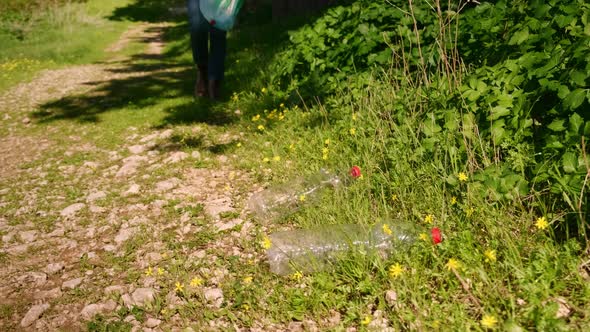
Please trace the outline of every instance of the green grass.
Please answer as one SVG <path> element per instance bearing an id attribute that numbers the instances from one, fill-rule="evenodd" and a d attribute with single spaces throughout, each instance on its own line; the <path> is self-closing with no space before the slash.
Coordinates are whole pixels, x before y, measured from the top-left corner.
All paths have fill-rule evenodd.
<path id="1" fill-rule="evenodd" d="M 63 154 L 71 142 L 70 135 L 109 151 L 125 145 L 129 134 L 146 135 L 157 129 L 172 128 L 175 136 L 160 143 L 177 143 L 184 152 L 200 151 L 203 159 L 185 163 L 185 167 L 213 168 L 216 162 L 202 160 L 222 154 L 236 154 L 231 166 L 250 173 L 254 182 L 276 185 L 299 176 L 308 176 L 323 168 L 345 173 L 353 165 L 361 166 L 363 177 L 344 189 L 322 196 L 318 204 L 310 204 L 276 222 L 246 217 L 255 230 L 246 238 L 213 231 L 200 203 L 176 209 L 180 201 L 168 201 L 158 222 L 175 224 L 184 212 L 189 214 L 193 225 L 203 228 L 198 234 L 178 242 L 175 228 L 168 229 L 158 240 L 165 244 L 163 261 L 142 271 L 133 265 L 134 254 L 153 239 L 146 233 L 134 237 L 122 249 L 123 255 L 105 254 L 105 266 L 112 267 L 121 279 L 139 286 L 149 273 L 161 291 L 154 306 L 127 310 L 110 319 L 99 317 L 86 325 L 92 331 L 130 330 L 123 320 L 130 313 L 140 320 L 150 316 L 170 323 L 176 314 L 189 326 L 202 331 L 211 320 L 227 321 L 229 326 L 285 329 L 291 323 L 314 321 L 321 330 L 380 330 L 379 320 L 397 330 L 485 330 L 484 317 L 497 319 L 496 328 L 510 331 L 533 330 L 586 330 L 589 326 L 587 256 L 580 240 L 558 240 L 552 228 L 540 229 L 534 226 L 539 217 L 553 222 L 559 212 L 548 208 L 540 215 L 528 196 L 509 202 L 498 202 L 481 195 L 481 185 L 448 145 L 427 153 L 418 141 L 420 122 L 414 97 L 376 75 L 368 89 L 351 95 L 344 84 L 340 93 L 329 99 L 298 101 L 296 97 L 274 98 L 266 66 L 281 47 L 275 40 L 286 40 L 286 29 L 297 29 L 298 22 L 283 26 L 270 23 L 267 7 L 258 17 L 246 16 L 242 25 L 230 34 L 226 88 L 223 102 L 194 101 L 190 94 L 194 78 L 185 24 L 179 21 L 166 31 L 168 45 L 163 59 L 142 59 L 126 64 L 130 70 L 152 71 L 147 77 L 115 79 L 98 88 L 104 95 L 80 94 L 49 102 L 33 114 L 35 126 L 26 130 L 29 135 L 44 135 L 56 143 L 55 152 L 36 162 L 31 168 Z M 331 270 L 306 275 L 276 276 L 269 272 L 261 242 L 264 237 L 275 230 L 352 223 L 372 224 L 381 219 L 410 224 L 426 229 L 435 225 L 443 230 L 444 242 L 437 246 L 421 240 L 407 249 L 394 252 L 387 258 L 356 252 L 335 263 Z M 84 182 L 65 184 L 67 178 L 56 171 L 50 187 L 41 189 L 40 197 L 61 192 L 64 206 L 83 197 Z M 79 35 L 74 34 L 61 55 L 41 50 L 41 61 L 78 64 L 101 58 L 101 47 L 92 48 L 88 55 L 71 60 Z M 83 152 L 64 157 L 61 163 L 78 166 L 86 159 L 109 163 L 102 152 Z M 219 309 L 206 304 L 203 293 L 206 287 L 222 288 L 225 300 Z M 182 176 L 165 166 L 138 183 L 145 187 L 169 176 Z M 213 144 L 214 138 L 226 133 L 245 134 L 227 144 Z M 102 205 L 106 207 L 137 203 L 137 198 L 107 199 Z M 15 203 L 1 209 L 3 214 L 13 214 L 22 195 L 11 191 L 9 199 Z M 172 290 L 184 303 L 172 309 L 167 307 L 166 294 Z M 409 110 L 403 118 L 393 117 L 392 108 L 401 105 Z M 82 270 L 94 268 L 83 255 L 79 264 Z M 49 221 L 29 215 L 20 216 L 44 225 Z M 31 43 L 21 45 L 23 52 L 37 53 Z M 187 255 L 204 250 L 205 259 L 194 259 Z M 139 197 L 140 202 L 149 203 L 160 196 Z M 113 191 L 126 187 L 126 183 L 111 183 Z M 401 266 L 401 273 L 389 273 L 392 266 Z M 202 279 L 201 285 L 189 286 L 195 277 Z M 218 271 L 226 271 L 223 281 L 216 280 Z M 12 312 L 3 306 L 0 313 L 4 317 Z M 224 213 L 222 218 L 236 218 L 236 213 Z M 15 57 L 17 46 L 4 53 Z M 97 25 L 84 28 L 98 34 Z M 60 41 L 48 39 L 47 48 Z M 468 176 L 465 181 L 458 180 L 460 172 Z M 237 247 L 240 257 L 228 250 Z"/>
<path id="2" fill-rule="evenodd" d="M 65 65 L 89 63 L 104 59 L 106 55 L 104 51 L 129 26 L 129 22 L 108 20 L 107 16 L 116 8 L 130 2 L 113 0 L 101 1 L 92 0 L 84 3 L 67 2 L 63 4 L 53 5 L 46 5 L 27 10 L 11 18 L 1 17 L 0 24 L 0 43 L 2 47 L 0 51 L 0 91 L 19 82 L 31 79 L 35 73 L 42 69 L 59 67 Z"/>

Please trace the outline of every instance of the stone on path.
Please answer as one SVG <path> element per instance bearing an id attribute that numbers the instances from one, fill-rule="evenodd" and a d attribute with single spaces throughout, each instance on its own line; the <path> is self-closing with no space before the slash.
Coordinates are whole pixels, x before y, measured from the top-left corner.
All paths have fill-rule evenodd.
<path id="1" fill-rule="evenodd" d="M 88 195 L 87 200 L 89 202 L 93 202 L 97 200 L 102 199 L 106 197 L 106 193 L 103 191 L 97 191 L 99 192 L 94 192 Z"/>
<path id="2" fill-rule="evenodd" d="M 161 324 L 160 323 L 162 321 L 154 318 L 148 318 L 148 319 L 145 324 L 146 327 L 150 328 L 154 328 Z"/>
<path id="3" fill-rule="evenodd" d="M 156 191 L 161 192 L 170 190 L 176 187 L 180 182 L 181 181 L 177 178 L 173 178 L 166 180 L 156 183 Z"/>
<path id="4" fill-rule="evenodd" d="M 66 281 L 62 283 L 62 289 L 66 290 L 69 289 L 73 289 L 77 287 L 82 283 L 83 279 L 82 277 L 74 279 L 73 279 Z"/>
<path id="5" fill-rule="evenodd" d="M 181 151 L 177 151 L 172 153 L 171 153 L 169 157 L 164 160 L 164 163 L 168 164 L 171 163 L 176 163 L 183 160 L 187 159 L 190 156 L 185 152 Z"/>
<path id="6" fill-rule="evenodd" d="M 220 214 L 226 212 L 233 212 L 232 203 L 231 199 L 227 197 L 222 197 L 220 198 L 206 201 L 204 211 L 210 216 L 214 219 L 218 219 Z"/>
<path id="7" fill-rule="evenodd" d="M 84 208 L 86 205 L 83 203 L 76 203 L 67 207 L 60 212 L 60 215 L 64 217 L 72 216 L 73 215 L 77 212 Z"/>
<path id="8" fill-rule="evenodd" d="M 205 290 L 204 295 L 205 298 L 208 302 L 212 303 L 215 307 L 220 308 L 222 304 L 224 299 L 222 290 L 218 288 L 209 288 Z"/>
<path id="9" fill-rule="evenodd" d="M 129 146 L 128 149 L 132 154 L 140 154 L 146 151 L 147 147 L 144 145 L 132 145 L 134 146 Z"/>
<path id="10" fill-rule="evenodd" d="M 21 327 L 27 327 L 29 326 L 41 317 L 41 316 L 50 306 L 51 305 L 44 303 L 46 304 L 40 304 L 32 306 L 23 318 L 20 323 Z"/>
<path id="11" fill-rule="evenodd" d="M 112 285 L 105 288 L 104 291 L 106 295 L 113 294 L 123 294 L 127 291 L 127 287 L 122 285 Z"/>
<path id="12" fill-rule="evenodd" d="M 38 231 L 34 230 L 30 230 L 32 231 L 25 231 L 19 232 L 19 236 L 21 240 L 25 243 L 30 243 L 35 241 L 38 233 Z"/>
<path id="13" fill-rule="evenodd" d="M 51 263 L 47 265 L 44 271 L 48 274 L 55 274 L 63 270 L 64 268 L 64 264 L 62 263 Z"/>
<path id="14" fill-rule="evenodd" d="M 39 287 L 44 285 L 47 281 L 47 274 L 40 272 L 28 272 L 18 277 L 17 280 L 22 285 Z"/>
<path id="15" fill-rule="evenodd" d="M 120 229 L 117 235 L 115 236 L 114 241 L 119 245 L 125 241 L 129 239 L 136 233 L 137 229 L 136 227 L 132 227 L 128 228 L 124 228 Z"/>
<path id="16" fill-rule="evenodd" d="M 133 304 L 136 305 L 140 306 L 148 303 L 153 301 L 155 297 L 156 293 L 156 291 L 152 288 L 138 288 L 132 293 L 131 297 L 133 301 Z"/>
<path id="17" fill-rule="evenodd" d="M 143 156 L 134 155 L 126 158 L 123 160 L 123 164 L 116 174 L 116 177 L 126 177 L 132 175 L 137 172 L 137 168 L 139 167 L 141 163 L 147 160 L 147 157 Z"/>
<path id="18" fill-rule="evenodd" d="M 139 194 L 140 190 L 141 187 L 137 184 L 132 184 L 129 188 L 128 190 L 123 193 L 123 196 L 129 196 Z"/>
<path id="19" fill-rule="evenodd" d="M 80 314 L 82 318 L 88 320 L 92 318 L 98 314 L 103 314 L 114 311 L 116 308 L 117 304 L 114 300 L 110 300 L 104 303 L 97 303 L 86 305 L 82 310 Z"/>

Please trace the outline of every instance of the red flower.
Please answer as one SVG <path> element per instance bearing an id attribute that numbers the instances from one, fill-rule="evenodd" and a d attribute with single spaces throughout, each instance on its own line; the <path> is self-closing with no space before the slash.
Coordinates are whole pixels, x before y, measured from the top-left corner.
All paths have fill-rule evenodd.
<path id="1" fill-rule="evenodd" d="M 437 227 L 435 227 L 431 229 L 431 233 L 432 239 L 434 244 L 438 244 L 438 243 L 442 242 L 442 237 L 440 229 Z"/>
<path id="2" fill-rule="evenodd" d="M 361 171 L 360 167 L 355 165 L 350 170 L 350 174 L 353 178 L 357 178 L 361 176 Z"/>
<path id="3" fill-rule="evenodd" d="M 210 24 L 211 26 L 215 26 L 216 22 L 213 18 L 211 21 L 210 19 Z"/>

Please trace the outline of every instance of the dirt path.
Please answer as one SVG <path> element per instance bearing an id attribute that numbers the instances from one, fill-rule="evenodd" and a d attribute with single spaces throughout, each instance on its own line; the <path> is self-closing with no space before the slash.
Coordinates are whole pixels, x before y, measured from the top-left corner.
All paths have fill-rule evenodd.
<path id="1" fill-rule="evenodd" d="M 204 303 L 218 308 L 224 296 L 219 286 L 229 271 L 221 264 L 203 265 L 188 262 L 201 261 L 214 262 L 227 253 L 251 260 L 256 259 L 255 254 L 242 251 L 239 244 L 253 239 L 253 228 L 240 209 L 246 196 L 243 187 L 250 182 L 248 175 L 230 167 L 231 156 L 219 155 L 214 160 L 204 159 L 198 151 L 189 154 L 180 150 L 180 144 L 171 139 L 177 134 L 174 129 L 140 132 L 135 128 L 130 128 L 124 144 L 113 150 L 102 149 L 76 135 L 65 137 L 59 143 L 41 135 L 27 135 L 26 128 L 37 125 L 28 116 L 44 103 L 75 94 L 101 95 L 94 82 L 149 75 L 154 73 L 120 69 L 128 58 L 120 53 L 130 41 L 140 40 L 146 44 L 145 55 L 160 55 L 163 47 L 161 39 L 163 25 L 143 24 L 133 28 L 123 35 L 120 41 L 110 47 L 114 57 L 106 63 L 80 66 L 43 72 L 32 82 L 19 85 L 0 96 L 0 110 L 4 128 L 0 138 L 0 232 L 2 238 L 0 253 L 0 330 L 82 330 L 92 321 L 99 325 L 114 321 L 131 326 L 133 330 L 156 331 L 183 328 L 189 324 L 173 310 L 187 301 L 174 291 L 174 282 L 185 275 L 173 271 L 185 263 L 184 270 L 209 276 L 211 280 L 200 291 Z M 209 144 L 224 144 L 235 139 L 230 135 L 215 135 Z M 47 125 L 47 130 L 54 134 L 60 130 L 59 126 Z M 201 126 L 195 126 L 191 132 L 207 131 Z"/>

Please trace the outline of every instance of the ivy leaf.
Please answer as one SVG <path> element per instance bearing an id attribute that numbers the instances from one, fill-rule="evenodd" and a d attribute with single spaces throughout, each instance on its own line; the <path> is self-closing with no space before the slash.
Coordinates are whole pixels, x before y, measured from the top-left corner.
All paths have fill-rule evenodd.
<path id="1" fill-rule="evenodd" d="M 560 132 L 565 130 L 564 124 L 565 120 L 561 119 L 556 119 L 546 127 L 555 132 Z"/>
<path id="2" fill-rule="evenodd" d="M 565 106 L 572 110 L 577 108 L 582 104 L 586 97 L 586 90 L 584 89 L 579 88 L 569 93 L 563 102 Z"/>
<path id="3" fill-rule="evenodd" d="M 563 155 L 562 160 L 562 164 L 563 168 L 566 173 L 571 173 L 575 172 L 577 168 L 578 160 L 575 154 L 571 152 L 568 152 Z"/>
<path id="4" fill-rule="evenodd" d="M 494 106 L 490 111 L 490 116 L 487 118 L 490 120 L 495 120 L 499 118 L 509 114 L 510 112 L 510 110 L 508 108 L 500 106 Z"/>
<path id="5" fill-rule="evenodd" d="M 510 45 L 515 45 L 515 44 L 519 45 L 521 44 L 528 39 L 529 35 L 529 31 L 528 27 L 525 26 L 525 28 L 514 33 L 512 37 L 508 43 Z"/>
<path id="6" fill-rule="evenodd" d="M 586 84 L 585 81 L 588 75 L 584 72 L 580 71 L 573 71 L 570 75 L 571 80 L 576 84 L 583 87 L 587 85 Z"/>
<path id="7" fill-rule="evenodd" d="M 491 129 L 492 138 L 494 139 L 496 143 L 500 143 L 503 139 L 505 132 L 505 128 L 504 130 L 505 123 L 503 119 L 502 119 L 495 121 L 492 126 Z"/>
<path id="8" fill-rule="evenodd" d="M 569 121 L 569 131 L 575 134 L 577 134 L 580 128 L 584 123 L 584 121 L 582 117 L 576 113 L 574 113 L 570 116 Z"/>

